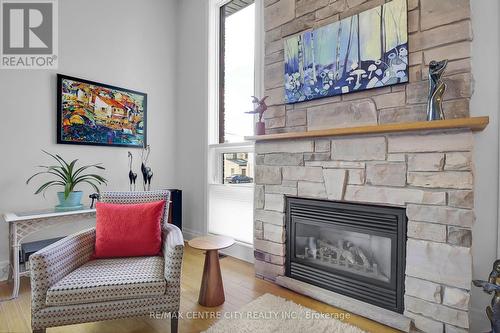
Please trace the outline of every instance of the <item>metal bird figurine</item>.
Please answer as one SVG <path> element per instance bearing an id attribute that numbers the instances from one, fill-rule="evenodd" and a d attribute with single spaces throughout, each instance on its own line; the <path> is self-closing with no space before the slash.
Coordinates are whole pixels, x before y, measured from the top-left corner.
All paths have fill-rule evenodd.
<path id="1" fill-rule="evenodd" d="M 492 270 L 488 278 L 488 281 L 480 280 L 473 280 L 473 284 L 477 287 L 481 287 L 485 293 L 491 294 L 494 293 L 494 295 L 491 301 L 491 306 L 487 306 L 486 311 L 487 316 L 490 321 L 491 325 L 491 333 L 500 333 L 500 286 L 497 281 L 498 278 L 500 278 L 500 260 L 496 260 L 493 265 Z"/>
<path id="2" fill-rule="evenodd" d="M 259 100 L 257 97 L 253 96 L 251 96 L 253 100 L 252 101 L 255 107 L 256 108 L 252 111 L 245 112 L 245 113 L 250 114 L 259 114 L 259 122 L 262 122 L 262 118 L 264 113 L 268 108 L 265 102 L 265 100 L 269 97 L 267 96 L 266 96 Z"/>
<path id="3" fill-rule="evenodd" d="M 150 169 L 147 176 L 148 186 L 148 191 L 152 190 L 151 189 L 151 180 L 153 176 L 153 172 L 150 170 L 152 169 Z"/>
<path id="4" fill-rule="evenodd" d="M 128 154 L 129 162 L 129 175 L 128 173 L 129 181 L 130 191 L 135 191 L 136 189 L 136 185 L 137 173 L 134 173 L 132 170 L 133 160 L 133 156 L 131 152 L 129 150 Z"/>
<path id="5" fill-rule="evenodd" d="M 147 167 L 147 164 L 149 157 L 151 149 L 149 145 L 148 145 L 142 149 L 141 158 L 142 161 L 141 166 L 141 170 L 143 177 L 143 187 L 144 191 L 149 190 L 150 190 L 151 186 L 151 180 L 153 176 L 153 173 L 150 167 Z"/>
<path id="6" fill-rule="evenodd" d="M 99 200 L 99 196 L 100 197 L 98 193 L 94 193 L 90 195 L 89 194 L 89 198 L 93 201 L 91 201 L 90 209 L 93 209 L 94 208 L 94 204 L 96 200 Z"/>

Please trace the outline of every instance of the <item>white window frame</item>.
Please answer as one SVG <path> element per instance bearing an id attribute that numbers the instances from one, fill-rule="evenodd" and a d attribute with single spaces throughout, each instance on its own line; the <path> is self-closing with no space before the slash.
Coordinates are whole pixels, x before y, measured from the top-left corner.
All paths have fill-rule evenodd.
<path id="1" fill-rule="evenodd" d="M 234 143 L 219 143 L 219 87 L 220 25 L 220 7 L 221 7 L 232 0 L 209 0 L 208 59 L 208 143 L 207 170 L 206 203 L 207 216 L 205 229 L 208 230 L 210 204 L 209 203 L 209 194 L 210 186 L 232 186 L 229 189 L 254 187 L 254 184 L 223 184 L 223 153 L 240 152 L 254 153 L 254 141 L 246 141 Z M 264 91 L 263 79 L 264 51 L 263 0 L 255 0 L 256 22 L 255 44 L 254 85 L 255 96 L 262 96 Z M 253 245 L 236 241 L 236 245 L 225 251 L 231 255 L 247 261 L 253 261 Z M 255 161 L 249 161 L 250 164 Z"/>
<path id="2" fill-rule="evenodd" d="M 210 148 L 216 145 L 225 145 L 228 143 L 219 144 L 219 102 L 218 98 L 219 88 L 219 80 L 220 32 L 220 7 L 221 7 L 232 0 L 209 0 L 209 20 L 208 75 L 208 143 Z M 263 76 L 264 56 L 264 36 L 263 13 L 263 0 L 255 0 L 256 19 L 255 50 L 254 89 L 256 96 L 262 96 L 264 92 Z M 253 142 L 243 141 L 240 145 L 253 146 Z"/>

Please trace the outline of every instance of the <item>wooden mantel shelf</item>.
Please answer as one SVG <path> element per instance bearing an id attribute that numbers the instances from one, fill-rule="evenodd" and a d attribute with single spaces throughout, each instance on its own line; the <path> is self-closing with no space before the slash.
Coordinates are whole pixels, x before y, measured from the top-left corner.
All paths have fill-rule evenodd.
<path id="1" fill-rule="evenodd" d="M 364 126 L 345 128 L 338 128 L 322 130 L 317 130 L 302 132 L 297 132 L 249 136 L 245 137 L 246 140 L 253 141 L 276 140 L 305 138 L 316 137 L 346 136 L 355 135 L 390 133 L 440 130 L 463 129 L 469 129 L 473 131 L 481 131 L 489 124 L 489 116 L 477 117 L 454 119 L 447 120 L 429 121 L 398 123 Z"/>

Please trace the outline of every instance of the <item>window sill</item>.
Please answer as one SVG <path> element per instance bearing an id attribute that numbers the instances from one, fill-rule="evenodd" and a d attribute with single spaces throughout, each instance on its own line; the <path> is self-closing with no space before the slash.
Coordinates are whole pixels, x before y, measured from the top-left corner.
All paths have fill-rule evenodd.
<path id="1" fill-rule="evenodd" d="M 255 186 L 255 184 L 254 183 L 234 184 L 227 184 L 213 183 L 209 183 L 209 186 L 227 187 L 232 188 L 249 188 L 253 189 Z"/>
<path id="2" fill-rule="evenodd" d="M 254 141 L 245 141 L 241 142 L 229 143 L 209 144 L 209 148 L 216 149 L 232 148 L 247 147 L 253 147 L 255 143 Z"/>

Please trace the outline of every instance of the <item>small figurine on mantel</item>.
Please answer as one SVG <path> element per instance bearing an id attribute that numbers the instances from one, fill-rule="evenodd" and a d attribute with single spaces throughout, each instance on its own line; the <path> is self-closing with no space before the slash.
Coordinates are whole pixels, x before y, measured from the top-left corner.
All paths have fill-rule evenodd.
<path id="1" fill-rule="evenodd" d="M 447 85 L 441 79 L 444 72 L 448 63 L 448 60 L 436 61 L 432 60 L 429 65 L 429 92 L 427 110 L 427 121 L 440 120 L 444 120 L 445 118 L 442 107 L 443 93 L 444 95 Z"/>
<path id="2" fill-rule="evenodd" d="M 259 114 L 259 120 L 256 124 L 255 133 L 257 135 L 264 135 L 265 133 L 265 124 L 262 120 L 264 112 L 266 111 L 268 107 L 267 106 L 265 102 L 265 100 L 269 97 L 267 96 L 266 96 L 259 100 L 256 96 L 251 96 L 253 100 L 252 101 L 254 105 L 254 109 L 255 110 L 246 112 L 244 113 L 251 114 Z"/>
<path id="3" fill-rule="evenodd" d="M 489 294 L 494 293 L 493 297 L 491 301 L 491 306 L 487 306 L 486 311 L 487 316 L 490 321 L 491 325 L 491 333 L 500 333 L 500 267 L 500 260 L 496 260 L 493 265 L 493 267 L 488 279 L 488 281 L 480 280 L 473 280 L 473 284 L 477 287 L 483 288 L 483 291 Z"/>

